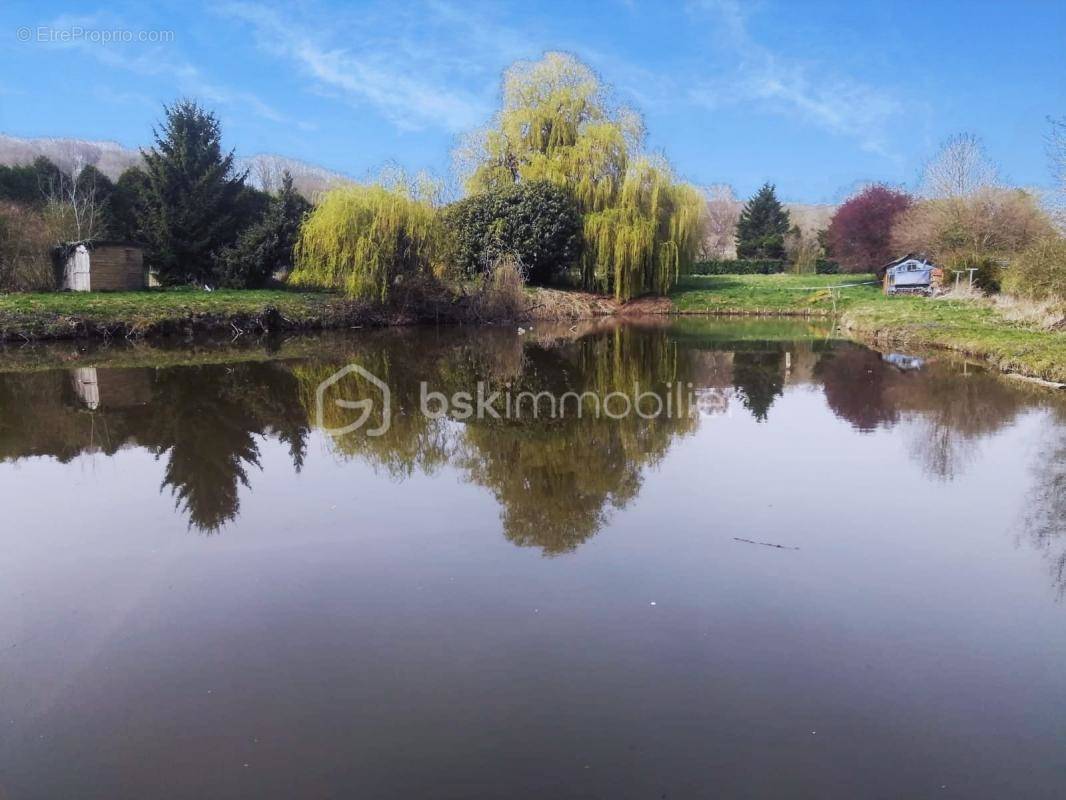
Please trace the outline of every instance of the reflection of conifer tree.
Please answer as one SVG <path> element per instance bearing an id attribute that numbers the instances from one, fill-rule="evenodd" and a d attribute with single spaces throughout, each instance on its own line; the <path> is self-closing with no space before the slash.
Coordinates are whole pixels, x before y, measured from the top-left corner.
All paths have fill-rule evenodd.
<path id="1" fill-rule="evenodd" d="M 241 364 L 230 367 L 192 367 L 160 371 L 153 391 L 161 412 L 155 415 L 147 439 L 158 453 L 168 454 L 163 486 L 170 487 L 180 508 L 188 514 L 190 525 L 208 533 L 216 531 L 239 514 L 239 486 L 248 486 L 248 465 L 259 467 L 259 449 L 254 437 L 271 433 L 288 444 L 296 467 L 300 467 L 306 447 L 307 421 L 298 397 L 298 384 L 289 371 L 276 364 Z"/>
<path id="2" fill-rule="evenodd" d="M 272 362 L 261 365 L 250 365 L 254 384 L 249 387 L 254 394 L 253 406 L 254 416 L 264 427 L 264 434 L 271 434 L 288 446 L 296 473 L 302 469 L 306 455 L 308 435 L 310 428 L 306 413 L 299 399 L 300 385 L 290 368 L 280 363 Z"/>
<path id="3" fill-rule="evenodd" d="M 739 351 L 735 353 L 733 364 L 733 385 L 740 395 L 745 408 L 749 410 L 757 421 L 767 420 L 768 412 L 776 397 L 783 393 L 784 381 L 784 358 L 782 352 L 751 352 Z"/>
<path id="4" fill-rule="evenodd" d="M 188 367 L 161 372 L 155 387 L 157 397 L 165 397 L 169 413 L 160 415 L 153 439 L 158 452 L 168 454 L 163 486 L 171 488 L 178 504 L 188 516 L 190 525 L 206 532 L 214 532 L 236 517 L 239 510 L 239 484 L 248 485 L 247 465 L 259 466 L 259 450 L 253 437 L 254 421 L 249 404 L 255 400 L 247 394 L 235 391 L 246 368 L 240 364 L 227 373 L 224 367 Z"/>

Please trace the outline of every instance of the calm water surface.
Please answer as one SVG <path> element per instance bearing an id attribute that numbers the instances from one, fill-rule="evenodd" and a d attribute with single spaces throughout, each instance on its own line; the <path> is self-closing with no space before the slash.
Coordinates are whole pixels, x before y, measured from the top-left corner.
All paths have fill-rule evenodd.
<path id="1" fill-rule="evenodd" d="M 1066 785 L 1066 404 L 1052 394 L 946 362 L 914 363 L 829 339 L 825 331 L 695 322 L 586 331 L 406 330 L 319 337 L 232 350 L 109 351 L 65 368 L 0 374 L 0 798 L 989 798 L 1063 798 Z M 607 393 L 639 387 L 665 397 L 680 383 L 694 389 L 670 418 L 428 419 L 418 412 L 421 380 L 444 393 L 489 388 Z M 314 410 L 318 383 L 349 362 L 365 367 L 390 385 L 392 426 L 384 436 L 328 434 L 351 414 L 331 401 L 366 396 L 366 381 L 353 374 L 330 389 L 322 421 Z"/>

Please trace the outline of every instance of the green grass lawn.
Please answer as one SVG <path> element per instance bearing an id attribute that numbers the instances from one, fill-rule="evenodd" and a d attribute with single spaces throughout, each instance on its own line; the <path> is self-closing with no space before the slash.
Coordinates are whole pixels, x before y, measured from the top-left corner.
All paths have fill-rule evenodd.
<path id="1" fill-rule="evenodd" d="M 1005 319 L 987 300 L 959 300 L 885 296 L 878 285 L 856 286 L 830 291 L 828 287 L 873 280 L 873 275 L 755 275 L 747 276 L 693 276 L 682 279 L 671 298 L 679 313 L 832 315 L 836 310 L 843 329 L 860 336 L 894 344 L 947 349 L 987 362 L 998 368 L 1058 382 L 1066 382 L 1066 333 L 1046 330 Z"/>
<path id="2" fill-rule="evenodd" d="M 692 276 L 684 278 L 670 297 L 676 311 L 683 314 L 729 314 L 818 317 L 860 337 L 894 344 L 945 348 L 981 360 L 999 368 L 1066 383 L 1066 334 L 1007 320 L 987 301 L 884 296 L 877 284 L 830 288 L 874 280 L 871 275 L 754 275 L 750 276 Z M 189 287 L 122 293 L 61 293 L 0 295 L 0 330 L 10 338 L 43 339 L 79 335 L 92 326 L 123 325 L 125 331 L 175 330 L 171 322 L 200 318 L 219 318 L 223 330 L 229 330 L 227 319 L 255 318 L 273 308 L 296 328 L 351 327 L 356 321 L 352 303 L 335 294 L 278 290 L 221 290 L 207 292 Z"/>
<path id="3" fill-rule="evenodd" d="M 0 338 L 38 340 L 103 335 L 123 336 L 200 330 L 229 331 L 231 321 L 246 327 L 248 321 L 270 319 L 279 313 L 290 328 L 348 327 L 361 315 L 356 305 L 338 295 L 321 292 L 303 292 L 280 290 L 217 290 L 209 292 L 189 287 L 131 292 L 10 294 L 0 295 Z"/>
<path id="4" fill-rule="evenodd" d="M 190 314 L 254 314 L 268 307 L 298 311 L 313 311 L 340 298 L 323 293 L 276 290 L 217 290 L 209 292 L 189 287 L 130 292 L 97 293 L 65 292 L 0 295 L 0 315 L 15 316 L 73 316 L 98 319 L 124 319 L 169 317 Z"/>
<path id="5" fill-rule="evenodd" d="M 765 313 L 827 316 L 851 306 L 858 301 L 875 302 L 882 297 L 879 285 L 874 284 L 830 290 L 831 286 L 875 281 L 874 275 L 763 275 L 685 276 L 670 297 L 680 313 L 756 314 Z"/>
<path id="6" fill-rule="evenodd" d="M 847 329 L 882 340 L 903 344 L 925 345 L 947 349 L 981 359 L 1000 369 L 1066 384 L 1066 332 L 1045 330 L 1006 319 L 989 303 L 980 301 L 912 298 L 888 298 L 882 303 L 855 305 L 844 314 L 842 322 Z"/>

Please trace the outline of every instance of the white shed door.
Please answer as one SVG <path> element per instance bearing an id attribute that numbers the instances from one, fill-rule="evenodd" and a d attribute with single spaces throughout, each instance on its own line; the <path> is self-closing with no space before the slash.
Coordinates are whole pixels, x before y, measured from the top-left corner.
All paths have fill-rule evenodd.
<path id="1" fill-rule="evenodd" d="M 73 269 L 71 275 L 71 290 L 86 292 L 90 291 L 90 256 L 87 248 L 82 246 L 77 248 L 74 257 Z"/>
<path id="2" fill-rule="evenodd" d="M 97 372 L 96 368 L 76 368 L 72 374 L 75 392 L 81 401 L 91 410 L 97 409 L 100 404 L 100 398 Z"/>

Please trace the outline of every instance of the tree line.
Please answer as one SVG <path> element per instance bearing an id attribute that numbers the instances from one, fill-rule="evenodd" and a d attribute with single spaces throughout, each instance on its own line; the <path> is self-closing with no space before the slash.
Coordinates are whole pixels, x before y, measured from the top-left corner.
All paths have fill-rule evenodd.
<path id="1" fill-rule="evenodd" d="M 1066 242 L 1063 238 L 1066 189 L 1066 120 L 1052 120 L 1047 144 L 1056 186 L 1048 197 L 1007 185 L 979 139 L 970 133 L 950 137 L 924 166 L 916 192 L 877 183 L 862 187 L 835 210 L 825 229 L 801 232 L 777 198 L 773 184 L 763 185 L 739 212 L 730 192 L 721 186 L 710 196 L 705 253 L 723 253 L 732 236 L 739 262 L 714 262 L 719 271 L 780 271 L 813 272 L 818 259 L 832 259 L 843 272 L 868 273 L 907 253 L 918 253 L 933 260 L 948 271 L 975 269 L 978 288 L 991 292 L 1004 291 L 1041 302 L 1066 299 Z"/>
<path id="2" fill-rule="evenodd" d="M 194 284 L 252 288 L 265 285 L 275 273 L 291 269 L 296 232 L 311 204 L 293 188 L 291 176 L 285 174 L 278 192 L 266 193 L 247 184 L 247 173 L 235 170 L 233 153 L 222 150 L 220 123 L 215 116 L 192 101 L 183 100 L 164 108 L 164 118 L 151 148 L 142 151 L 142 165 L 128 168 L 114 182 L 91 164 L 77 165 L 67 174 L 44 156 L 24 166 L 0 166 L 0 288 L 10 290 L 55 289 L 52 249 L 60 243 L 94 240 L 122 240 L 144 245 L 146 265 L 163 285 Z"/>
<path id="3" fill-rule="evenodd" d="M 467 136 L 455 154 L 468 198 L 443 207 L 439 202 L 439 187 L 428 181 L 393 175 L 374 184 L 343 187 L 327 193 L 301 229 L 292 281 L 298 285 L 335 287 L 363 299 L 384 300 L 403 282 L 428 277 L 499 283 L 499 270 L 517 272 L 517 281 L 541 284 L 565 283 L 625 300 L 645 293 L 666 293 L 695 260 L 706 209 L 700 191 L 676 178 L 665 159 L 642 153 L 643 125 L 636 112 L 612 102 L 606 87 L 589 67 L 568 54 L 548 53 L 540 61 L 515 63 L 504 75 L 502 106 L 488 126 Z"/>
<path id="4" fill-rule="evenodd" d="M 64 171 L 44 157 L 24 166 L 0 166 L 0 291 L 55 288 L 54 266 L 48 254 L 57 243 L 93 239 L 131 240 L 144 244 L 146 265 L 164 286 L 186 284 L 255 288 L 286 275 L 291 285 L 335 290 L 366 301 L 387 302 L 401 288 L 420 287 L 443 295 L 456 286 L 568 285 L 626 300 L 647 293 L 663 294 L 703 256 L 735 243 L 737 255 L 756 271 L 831 271 L 868 272 L 907 252 L 922 252 L 952 270 L 978 266 L 980 286 L 1043 297 L 1061 296 L 1066 257 L 1061 224 L 1032 193 L 1006 186 L 976 136 L 953 136 L 927 164 L 916 194 L 882 184 L 869 185 L 845 201 L 822 230 L 799 225 L 777 197 L 774 184 L 766 183 L 741 208 L 721 189 L 705 193 L 677 178 L 664 158 L 643 152 L 644 127 L 637 113 L 613 101 L 607 87 L 588 66 L 568 54 L 548 53 L 538 61 L 515 63 L 504 75 L 501 107 L 487 125 L 464 138 L 454 155 L 466 197 L 446 204 L 440 182 L 392 170 L 367 183 L 346 183 L 309 200 L 296 191 L 288 173 L 273 193 L 255 189 L 223 146 L 220 123 L 213 113 L 186 99 L 167 107 L 141 162 L 113 181 L 89 163 Z M 1053 121 L 1049 141 L 1060 209 L 1065 205 L 1066 121 Z"/>

